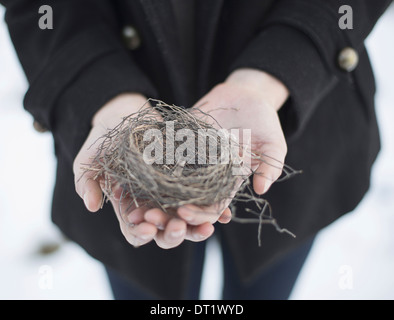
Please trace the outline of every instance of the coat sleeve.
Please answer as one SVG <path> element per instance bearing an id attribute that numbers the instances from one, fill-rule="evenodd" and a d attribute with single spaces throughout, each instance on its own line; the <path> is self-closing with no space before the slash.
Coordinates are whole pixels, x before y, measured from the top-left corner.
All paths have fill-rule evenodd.
<path id="1" fill-rule="evenodd" d="M 120 93 L 127 92 L 139 92 L 149 96 L 154 96 L 156 91 L 149 79 L 138 67 L 123 44 L 118 23 L 115 17 L 114 10 L 109 0 L 45 0 L 0 0 L 6 9 L 5 18 L 16 52 L 26 75 L 29 87 L 24 99 L 24 106 L 42 126 L 53 132 L 56 142 L 61 144 L 70 160 L 74 158 L 87 135 L 93 115 L 105 102 Z M 53 29 L 40 29 L 38 22 L 41 15 L 38 9 L 43 5 L 51 6 L 53 14 Z"/>
<path id="2" fill-rule="evenodd" d="M 364 50 L 364 41 L 378 19 L 389 5 L 392 0 L 379 0 L 375 1 L 363 0 L 312 0 L 281 0 L 275 2 L 259 32 L 236 60 L 229 71 L 244 67 L 255 68 L 266 71 L 281 80 L 288 88 L 290 92 L 290 98 L 280 112 L 286 123 L 285 135 L 293 137 L 302 131 L 303 127 L 319 102 L 341 79 L 349 80 L 352 75 L 338 67 L 338 55 L 343 48 L 350 47 L 359 52 Z M 353 29 L 341 29 L 339 25 L 340 16 L 339 9 L 343 4 L 351 7 L 353 12 Z"/>

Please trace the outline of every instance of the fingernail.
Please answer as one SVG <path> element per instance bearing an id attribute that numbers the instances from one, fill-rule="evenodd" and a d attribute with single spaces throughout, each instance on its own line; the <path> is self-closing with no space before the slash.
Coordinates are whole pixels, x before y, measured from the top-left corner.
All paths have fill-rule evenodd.
<path id="1" fill-rule="evenodd" d="M 263 193 L 264 194 L 268 191 L 271 185 L 271 183 L 265 182 L 264 186 Z"/>
<path id="2" fill-rule="evenodd" d="M 88 192 L 86 192 L 83 197 L 83 200 L 85 205 L 88 210 L 90 210 L 89 205 L 89 201 Z"/>
<path id="3" fill-rule="evenodd" d="M 152 238 L 152 235 L 148 234 L 143 234 L 138 237 L 143 240 L 147 240 Z"/>
<path id="4" fill-rule="evenodd" d="M 164 225 L 160 224 L 156 224 L 157 229 L 162 230 L 164 230 Z"/>
<path id="5" fill-rule="evenodd" d="M 183 213 L 182 215 L 183 219 L 189 222 L 193 221 L 194 217 L 193 219 L 193 214 L 191 213 Z"/>
<path id="6" fill-rule="evenodd" d="M 194 239 L 197 240 L 202 240 L 206 237 L 201 234 L 199 233 L 194 233 L 193 236 Z"/>
<path id="7" fill-rule="evenodd" d="M 193 212 L 188 208 L 186 207 L 184 207 L 180 210 L 182 210 L 182 214 L 181 215 L 183 219 L 189 222 L 191 222 L 194 218 Z"/>
<path id="8" fill-rule="evenodd" d="M 184 235 L 185 234 L 185 230 L 181 229 L 183 230 L 173 231 L 170 233 L 170 236 L 173 238 L 178 238 Z"/>

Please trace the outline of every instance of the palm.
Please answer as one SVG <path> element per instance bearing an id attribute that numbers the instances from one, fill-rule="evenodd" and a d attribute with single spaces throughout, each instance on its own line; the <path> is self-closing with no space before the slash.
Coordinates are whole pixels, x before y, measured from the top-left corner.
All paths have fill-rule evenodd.
<path id="1" fill-rule="evenodd" d="M 257 173 L 254 178 L 254 188 L 256 192 L 260 194 L 266 191 L 269 187 L 280 175 L 287 149 L 285 140 L 276 110 L 270 105 L 258 91 L 230 84 L 222 84 L 214 88 L 195 105 L 195 112 L 214 124 L 228 130 L 233 129 L 239 129 L 240 135 L 240 143 L 247 143 L 253 153 L 262 157 L 259 159 L 252 159 L 251 164 L 251 169 Z M 250 130 L 251 140 L 242 135 L 243 129 Z M 208 113 L 212 118 L 204 116 Z"/>

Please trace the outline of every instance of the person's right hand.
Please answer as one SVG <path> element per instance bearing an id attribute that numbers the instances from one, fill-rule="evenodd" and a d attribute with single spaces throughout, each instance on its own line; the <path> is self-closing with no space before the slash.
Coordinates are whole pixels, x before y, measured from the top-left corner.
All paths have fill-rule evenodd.
<path id="1" fill-rule="evenodd" d="M 230 222 L 231 214 L 228 208 L 221 214 L 213 213 L 202 216 L 195 212 L 191 211 L 188 216 L 186 211 L 184 217 L 171 216 L 157 208 L 149 208 L 142 206 L 138 208 L 132 207 L 121 217 L 119 211 L 121 190 L 119 186 L 115 186 L 110 200 L 120 224 L 120 228 L 127 241 L 135 247 L 143 245 L 153 240 L 162 248 L 166 249 L 176 247 L 185 240 L 196 241 L 202 241 L 211 236 L 214 231 L 213 224 L 217 221 L 224 223 Z M 93 180 L 94 172 L 84 172 L 83 165 L 90 163 L 96 154 L 99 139 L 121 122 L 124 117 L 136 112 L 143 106 L 147 108 L 152 108 L 143 95 L 130 93 L 117 96 L 101 108 L 95 115 L 92 121 L 92 128 L 88 137 L 74 161 L 73 169 L 76 192 L 84 201 L 86 208 L 93 213 L 99 210 L 103 199 L 103 194 L 101 186 L 102 179 Z M 158 122 L 161 118 L 158 113 Z M 124 222 L 125 215 L 128 221 Z"/>

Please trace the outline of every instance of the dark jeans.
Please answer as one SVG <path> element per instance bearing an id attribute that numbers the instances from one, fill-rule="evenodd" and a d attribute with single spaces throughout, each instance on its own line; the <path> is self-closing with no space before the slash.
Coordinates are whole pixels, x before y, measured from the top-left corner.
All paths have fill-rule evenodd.
<path id="1" fill-rule="evenodd" d="M 226 300 L 287 300 L 289 297 L 299 274 L 312 246 L 314 239 L 311 239 L 288 254 L 280 260 L 268 267 L 259 277 L 249 284 L 243 284 L 240 280 L 229 253 L 227 249 L 222 247 L 224 274 L 223 294 L 222 298 Z M 154 299 L 125 280 L 117 273 L 107 267 L 107 273 L 115 300 L 149 300 Z M 190 273 L 193 275 L 188 286 L 189 290 L 186 299 L 195 300 L 199 298 L 200 285 L 203 267 L 205 248 L 205 242 L 196 244 L 197 249 L 194 257 L 195 261 L 192 265 L 196 268 Z"/>

